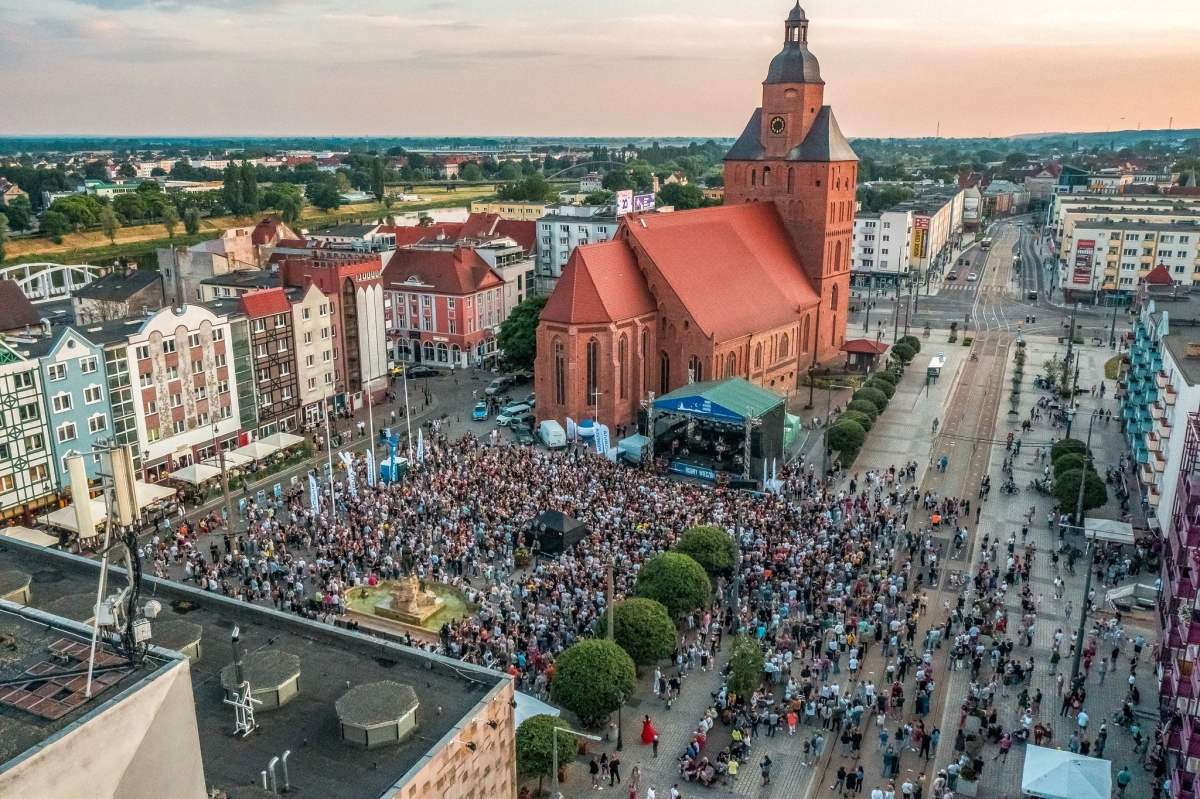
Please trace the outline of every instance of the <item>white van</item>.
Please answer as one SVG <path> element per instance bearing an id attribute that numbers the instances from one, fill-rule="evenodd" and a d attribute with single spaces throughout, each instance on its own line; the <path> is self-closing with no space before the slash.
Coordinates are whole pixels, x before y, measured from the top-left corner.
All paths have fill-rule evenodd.
<path id="1" fill-rule="evenodd" d="M 538 436 L 542 443 L 549 449 L 556 449 L 565 448 L 567 443 L 565 432 L 561 424 L 554 420 L 550 419 L 541 421 L 538 428 Z"/>

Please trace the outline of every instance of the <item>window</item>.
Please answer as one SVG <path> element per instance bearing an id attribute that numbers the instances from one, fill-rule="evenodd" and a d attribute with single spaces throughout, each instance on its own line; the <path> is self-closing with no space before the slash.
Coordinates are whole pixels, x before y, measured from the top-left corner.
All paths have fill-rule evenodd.
<path id="1" fill-rule="evenodd" d="M 303 338 L 303 342 L 307 345 L 312 343 L 312 332 L 305 332 Z"/>
<path id="2" fill-rule="evenodd" d="M 96 414 L 90 418 L 88 424 L 90 432 L 94 434 L 107 429 L 107 420 L 105 414 Z"/>
<path id="3" fill-rule="evenodd" d="M 87 387 L 84 392 L 85 404 L 93 404 L 102 400 L 103 396 L 101 387 L 94 384 Z"/>
<path id="4" fill-rule="evenodd" d="M 332 359 L 332 354 L 331 350 L 324 350 L 322 354 L 323 358 L 323 362 L 329 363 Z"/>
<path id="5" fill-rule="evenodd" d="M 316 378 L 308 378 L 308 390 L 315 390 L 316 386 Z"/>
<path id="6" fill-rule="evenodd" d="M 76 439 L 77 435 L 76 425 L 70 421 L 60 426 L 56 430 L 58 442 L 63 443 Z"/>
<path id="7" fill-rule="evenodd" d="M 30 467 L 29 470 L 29 478 L 31 482 L 36 483 L 42 482 L 48 479 L 48 470 L 46 464 L 38 464 Z"/>
<path id="8" fill-rule="evenodd" d="M 306 356 L 306 360 L 305 361 L 306 367 L 310 367 L 314 366 L 314 362 L 315 360 L 314 356 L 310 354 Z"/>
<path id="9" fill-rule="evenodd" d="M 73 406 L 71 394 L 61 393 L 52 398 L 52 404 L 53 409 L 56 413 L 70 410 Z"/>
<path id="10" fill-rule="evenodd" d="M 226 380 L 218 382 L 218 394 L 224 394 L 229 392 L 229 382 Z"/>
<path id="11" fill-rule="evenodd" d="M 211 418 L 209 412 L 203 412 L 198 415 L 197 422 L 199 426 L 206 426 L 211 424 Z"/>
<path id="12" fill-rule="evenodd" d="M 690 357 L 688 367 L 691 380 L 698 382 L 703 381 L 703 373 L 702 364 L 698 356 L 694 355 Z"/>
<path id="13" fill-rule="evenodd" d="M 277 344 L 277 352 L 282 353 L 286 353 L 288 350 L 288 339 L 280 339 Z"/>
<path id="14" fill-rule="evenodd" d="M 175 393 L 171 395 L 170 400 L 171 406 L 172 408 L 179 407 L 183 404 L 182 401 L 182 393 Z"/>
<path id="15" fill-rule="evenodd" d="M 258 378 L 260 382 L 264 382 L 270 379 L 270 372 L 269 368 L 261 368 L 258 373 Z"/>
<path id="16" fill-rule="evenodd" d="M 266 324 L 265 319 L 260 318 L 254 320 L 253 325 L 253 332 L 264 332 L 266 328 Z"/>
<path id="17" fill-rule="evenodd" d="M 325 382 L 327 385 L 333 383 L 333 374 L 327 372 L 325 375 Z"/>
<path id="18" fill-rule="evenodd" d="M 286 314 L 275 314 L 275 327 L 281 328 L 286 326 Z"/>
<path id="19" fill-rule="evenodd" d="M 279 374 L 282 376 L 290 375 L 290 363 L 285 362 L 279 365 Z"/>
<path id="20" fill-rule="evenodd" d="M 670 379 L 670 360 L 669 355 L 664 351 L 660 351 L 660 394 L 665 394 L 669 393 Z"/>
<path id="21" fill-rule="evenodd" d="M 139 386 L 143 388 L 151 387 L 153 384 L 153 376 L 149 373 L 143 373 L 139 375 Z"/>
<path id="22" fill-rule="evenodd" d="M 180 434 L 186 431 L 186 422 L 183 420 L 179 420 L 172 423 L 173 434 Z"/>
<path id="23" fill-rule="evenodd" d="M 599 343 L 597 339 L 593 338 L 586 343 L 586 400 L 589 405 L 598 404 L 600 392 L 598 384 L 599 372 Z"/>
<path id="24" fill-rule="evenodd" d="M 0 460 L 8 460 L 11 456 L 11 449 L 9 444 L 5 443 L 0 443 Z"/>
<path id="25" fill-rule="evenodd" d="M 785 332 L 781 337 L 779 343 L 779 352 L 778 357 L 781 359 L 788 357 L 789 353 L 789 337 Z"/>
<path id="26" fill-rule="evenodd" d="M 219 354 L 215 356 L 215 366 L 218 368 L 226 366 L 226 356 L 223 354 Z"/>
<path id="27" fill-rule="evenodd" d="M 33 379 L 32 372 L 24 372 L 13 375 L 14 385 L 16 389 L 25 388 L 31 388 L 33 385 Z"/>
<path id="28" fill-rule="evenodd" d="M 30 403 L 19 406 L 18 412 L 20 421 L 28 421 L 40 418 L 40 413 L 38 404 L 34 403 Z"/>
<path id="29" fill-rule="evenodd" d="M 302 308 L 302 319 L 306 320 L 310 319 L 311 314 L 310 313 L 310 309 L 306 308 Z"/>
<path id="30" fill-rule="evenodd" d="M 323 327 L 321 331 L 321 340 L 325 340 L 329 339 L 329 327 Z"/>
<path id="31" fill-rule="evenodd" d="M 43 436 L 40 432 L 25 437 L 24 441 L 26 453 L 30 453 L 40 451 L 45 448 L 45 444 Z"/>
<path id="32" fill-rule="evenodd" d="M 448 332 L 452 334 L 456 334 L 457 330 L 456 321 L 453 317 L 448 320 Z"/>
<path id="33" fill-rule="evenodd" d="M 174 339 L 165 339 L 162 344 L 163 354 L 170 354 L 176 352 L 176 343 Z"/>
<path id="34" fill-rule="evenodd" d="M 455 298 L 450 296 L 447 300 L 447 306 L 449 310 L 455 310 Z"/>
<path id="35" fill-rule="evenodd" d="M 156 401 L 149 401 L 145 403 L 145 415 L 152 415 L 157 414 L 158 410 Z"/>
<path id="36" fill-rule="evenodd" d="M 204 371 L 204 365 L 202 360 L 192 360 L 192 374 L 202 374 Z"/>
<path id="37" fill-rule="evenodd" d="M 224 333 L 223 328 L 215 328 L 212 333 L 212 340 L 215 342 L 224 340 Z"/>
<path id="38" fill-rule="evenodd" d="M 192 333 L 188 335 L 188 344 L 189 348 L 195 348 L 201 346 L 201 338 L 199 333 Z"/>
<path id="39" fill-rule="evenodd" d="M 266 344 L 260 344 L 256 346 L 256 356 L 259 358 L 263 358 L 267 357 L 268 353 Z"/>
<path id="40" fill-rule="evenodd" d="M 67 375 L 67 368 L 65 364 L 53 364 L 48 367 L 49 380 L 53 382 L 64 380 Z"/>
<path id="41" fill-rule="evenodd" d="M 6 475 L 0 475 L 0 493 L 7 493 L 14 490 L 14 483 L 12 475 Z"/>
<path id="42" fill-rule="evenodd" d="M 136 346 L 135 355 L 138 360 L 144 360 L 149 358 L 149 347 L 146 345 Z"/>
<path id="43" fill-rule="evenodd" d="M 292 390 L 289 386 L 282 388 L 281 395 L 281 400 L 288 400 L 292 399 Z"/>
<path id="44" fill-rule="evenodd" d="M 153 442 L 159 440 L 161 436 L 160 429 L 156 426 L 152 426 L 148 425 L 146 429 L 146 438 L 148 442 Z"/>
<path id="45" fill-rule="evenodd" d="M 195 390 L 196 400 L 203 400 L 207 398 L 207 387 L 204 385 L 199 385 Z"/>

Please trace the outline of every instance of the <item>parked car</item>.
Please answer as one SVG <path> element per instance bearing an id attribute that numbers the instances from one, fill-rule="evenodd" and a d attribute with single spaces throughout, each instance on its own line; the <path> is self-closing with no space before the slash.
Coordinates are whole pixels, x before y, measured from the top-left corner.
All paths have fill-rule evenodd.
<path id="1" fill-rule="evenodd" d="M 536 441 L 528 422 L 521 422 L 512 425 L 511 428 L 518 444 L 525 446 L 533 445 Z"/>
<path id="2" fill-rule="evenodd" d="M 472 417 L 474 421 L 486 420 L 489 416 L 489 410 L 487 402 L 479 402 L 475 404 L 472 413 Z"/>
<path id="3" fill-rule="evenodd" d="M 1038 298 L 1038 291 L 1029 291 L 1026 297 L 1030 300 L 1036 301 Z"/>
<path id="4" fill-rule="evenodd" d="M 977 273 L 973 272 L 972 272 L 968 275 L 967 279 L 969 282 L 973 282 L 977 280 Z"/>
<path id="5" fill-rule="evenodd" d="M 492 380 L 485 389 L 485 394 L 489 396 L 494 396 L 503 392 L 512 384 L 510 378 L 506 376 L 501 376 Z"/>
<path id="6" fill-rule="evenodd" d="M 521 418 L 531 412 L 530 406 L 520 402 L 510 404 L 501 411 L 496 420 L 498 425 L 503 426 L 509 425 L 515 419 Z"/>
<path id="7" fill-rule="evenodd" d="M 522 401 L 528 405 L 532 408 L 536 408 L 536 402 L 535 393 L 528 393 Z"/>
<path id="8" fill-rule="evenodd" d="M 408 377 L 413 378 L 418 378 L 437 377 L 441 373 L 436 369 L 422 365 L 419 365 L 408 368 Z"/>
<path id="9" fill-rule="evenodd" d="M 526 370 L 516 370 L 511 376 L 511 385 L 523 385 L 529 382 L 533 379 L 533 374 Z"/>
<path id="10" fill-rule="evenodd" d="M 539 424 L 538 431 L 538 437 L 545 446 L 550 449 L 558 449 L 565 448 L 567 444 L 565 432 L 560 424 L 555 420 L 544 420 Z"/>
<path id="11" fill-rule="evenodd" d="M 947 278 L 949 281 L 953 281 L 957 279 L 958 275 L 957 270 L 952 270 L 948 273 Z"/>

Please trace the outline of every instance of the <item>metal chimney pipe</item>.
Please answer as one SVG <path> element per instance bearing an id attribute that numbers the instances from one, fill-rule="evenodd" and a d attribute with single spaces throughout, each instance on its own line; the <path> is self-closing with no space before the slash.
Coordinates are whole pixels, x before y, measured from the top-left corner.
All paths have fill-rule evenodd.
<path id="1" fill-rule="evenodd" d="M 279 757 L 273 757 L 268 764 L 268 769 L 270 781 L 270 789 L 272 793 L 278 793 L 278 785 L 276 775 L 276 767 L 279 761 Z"/>
<path id="2" fill-rule="evenodd" d="M 267 773 L 264 769 L 260 774 L 261 777 L 262 787 L 264 791 L 268 790 L 268 778 Z"/>
<path id="3" fill-rule="evenodd" d="M 283 787 L 281 791 L 286 792 L 290 791 L 290 781 L 288 765 L 288 761 L 290 754 L 290 750 L 286 750 L 282 756 Z"/>
<path id="4" fill-rule="evenodd" d="M 234 653 L 235 678 L 237 686 L 241 686 L 244 681 L 242 669 L 242 650 L 239 640 L 240 628 L 236 625 L 232 632 L 232 644 Z"/>

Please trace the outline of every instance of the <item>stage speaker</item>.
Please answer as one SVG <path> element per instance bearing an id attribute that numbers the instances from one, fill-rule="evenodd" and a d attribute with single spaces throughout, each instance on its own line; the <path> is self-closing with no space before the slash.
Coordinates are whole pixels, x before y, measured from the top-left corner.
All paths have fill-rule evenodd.
<path id="1" fill-rule="evenodd" d="M 751 432 L 751 456 L 754 458 L 763 458 L 762 447 L 762 432 L 761 427 L 754 427 Z"/>
<path id="2" fill-rule="evenodd" d="M 639 410 L 637 413 L 637 430 L 639 434 L 647 436 L 651 435 L 651 433 L 648 429 L 649 425 L 649 413 L 645 410 Z"/>
<path id="3" fill-rule="evenodd" d="M 754 491 L 758 490 L 758 483 L 756 480 L 730 479 L 729 486 L 734 489 Z"/>

